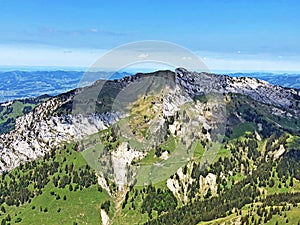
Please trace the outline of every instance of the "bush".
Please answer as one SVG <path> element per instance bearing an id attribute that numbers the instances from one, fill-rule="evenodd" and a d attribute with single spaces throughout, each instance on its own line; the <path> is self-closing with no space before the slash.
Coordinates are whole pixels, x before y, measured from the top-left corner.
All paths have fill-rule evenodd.
<path id="1" fill-rule="evenodd" d="M 22 218 L 18 217 L 17 217 L 15 221 L 15 223 L 18 223 L 22 221 Z"/>

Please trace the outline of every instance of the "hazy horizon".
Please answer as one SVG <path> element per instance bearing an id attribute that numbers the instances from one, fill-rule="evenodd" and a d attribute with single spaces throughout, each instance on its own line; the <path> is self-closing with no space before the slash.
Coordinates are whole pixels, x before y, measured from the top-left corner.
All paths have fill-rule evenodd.
<path id="1" fill-rule="evenodd" d="M 6 72 L 17 71 L 31 72 L 42 71 L 65 71 L 69 72 L 73 71 L 78 72 L 87 72 L 89 69 L 89 67 L 77 67 L 57 66 L 0 66 L 0 73 Z M 208 72 L 219 74 L 223 74 L 244 73 L 262 73 L 281 74 L 300 74 L 300 71 L 288 71 L 280 70 L 282 71 L 268 70 L 211 70 Z M 147 72 L 151 72 L 159 70 L 170 69 L 168 68 L 137 68 L 133 69 L 131 68 L 127 70 L 125 69 L 115 72 L 126 72 L 130 73 Z M 102 71 L 100 68 L 99 72 L 110 72 L 113 70 L 107 70 L 103 69 Z M 171 69 L 169 70 L 173 70 L 175 69 Z"/>

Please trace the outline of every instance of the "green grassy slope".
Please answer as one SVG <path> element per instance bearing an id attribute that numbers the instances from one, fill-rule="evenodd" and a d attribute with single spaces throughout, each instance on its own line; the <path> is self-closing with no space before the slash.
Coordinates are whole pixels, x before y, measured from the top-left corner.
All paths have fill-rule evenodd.
<path id="1" fill-rule="evenodd" d="M 149 126 L 148 121 L 156 116 L 152 106 L 159 99 L 149 96 L 136 101 L 131 110 L 131 115 L 127 118 L 122 119 L 112 127 L 90 136 L 78 146 L 74 144 L 66 144 L 56 151 L 34 162 L 25 164 L 2 176 L 0 180 L 0 220 L 5 224 L 101 224 L 100 209 L 105 208 L 113 224 L 229 224 L 233 221 L 240 220 L 247 224 L 274 224 L 278 223 L 297 224 L 299 220 L 299 196 L 289 196 L 290 193 L 300 193 L 299 170 L 299 144 L 298 123 L 295 119 L 276 116 L 272 115 L 268 106 L 258 103 L 244 96 L 236 95 L 231 95 L 227 103 L 228 122 L 223 143 L 195 141 L 192 145 L 194 149 L 190 168 L 186 168 L 181 162 L 180 166 L 185 167 L 183 174 L 193 177 L 193 181 L 183 181 L 184 185 L 178 184 L 179 190 L 183 192 L 185 184 L 188 190 L 186 194 L 190 200 L 186 203 L 171 193 L 166 186 L 166 180 L 170 177 L 179 183 L 176 164 L 172 157 L 166 160 L 159 157 L 164 150 L 171 154 L 176 152 L 177 138 L 169 133 L 158 146 L 149 147 L 148 155 L 141 160 L 135 160 L 134 164 L 138 167 L 137 176 L 140 182 L 137 186 L 126 187 L 123 191 L 117 192 L 112 180 L 107 183 L 113 191 L 112 197 L 98 185 L 94 169 L 102 171 L 98 160 L 109 162 L 107 155 L 99 155 L 105 152 L 114 151 L 122 142 L 128 142 L 130 146 L 137 150 L 143 150 L 143 141 L 147 136 Z M 210 173 L 215 174 L 217 181 L 217 193 L 208 192 L 204 195 L 198 181 Z M 205 150 L 205 144 L 209 144 L 213 148 L 219 149 L 217 155 L 212 164 L 204 168 L 201 163 Z M 118 127 L 131 129 L 135 138 L 117 135 Z M 281 214 L 273 214 L 270 218 L 265 219 L 273 207 L 281 209 L 285 203 L 291 208 L 285 208 Z M 281 145 L 287 150 L 278 160 L 274 156 L 274 152 L 278 151 Z M 161 175 L 158 182 L 150 177 L 151 172 Z M 260 216 L 255 216 L 259 209 L 265 212 Z M 276 199 L 271 204 L 267 197 Z M 152 185 L 140 185 L 144 183 L 152 184 Z M 78 149 L 85 150 L 79 153 Z"/>
<path id="2" fill-rule="evenodd" d="M 16 118 L 25 114 L 33 110 L 37 105 L 46 100 L 50 97 L 46 96 L 42 96 L 38 98 L 37 98 L 21 100 L 16 100 L 12 102 L 12 104 L 0 106 L 0 134 L 8 132 L 14 128 Z"/>
<path id="3" fill-rule="evenodd" d="M 2 195 L 1 199 L 5 201 L 2 205 L 6 212 L 1 211 L 0 220 L 11 218 L 11 220 L 6 223 L 15 224 L 20 220 L 19 224 L 77 224 L 101 224 L 100 209 L 102 204 L 109 199 L 109 195 L 95 182 L 86 187 L 84 183 L 86 181 L 85 177 L 82 177 L 83 184 L 81 181 L 74 183 L 74 178 L 64 187 L 60 187 L 61 179 L 55 187 L 53 180 L 58 177 L 71 176 L 71 172 L 66 173 L 66 166 L 68 166 L 70 171 L 70 166 L 73 165 L 72 171 L 77 171 L 80 177 L 80 172 L 86 170 L 86 162 L 79 152 L 74 151 L 74 145 L 66 145 L 66 148 L 58 150 L 54 157 L 51 157 L 45 160 L 40 158 L 36 163 L 27 168 L 24 166 L 15 169 L 8 174 L 2 177 L 0 184 L 2 187 L 5 183 L 9 183 L 13 180 L 18 180 L 27 174 L 34 174 L 40 168 L 49 168 L 44 165 L 56 161 L 58 170 L 52 174 L 47 173 L 49 181 L 43 188 L 34 188 L 34 185 L 38 185 L 38 180 L 29 179 L 28 189 L 32 191 L 32 193 L 40 191 L 42 192 L 36 195 L 28 201 L 23 204 L 7 206 L 7 198 Z M 11 189 L 11 195 L 19 191 L 18 186 Z M 90 176 L 96 179 L 95 175 L 90 172 Z"/>

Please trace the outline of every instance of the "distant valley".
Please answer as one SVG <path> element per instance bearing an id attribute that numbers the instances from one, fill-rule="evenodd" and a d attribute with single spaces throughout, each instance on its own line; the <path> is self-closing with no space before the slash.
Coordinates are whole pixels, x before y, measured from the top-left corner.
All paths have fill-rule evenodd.
<path id="1" fill-rule="evenodd" d="M 0 103 L 1 103 L 17 99 L 21 99 L 33 97 L 37 97 L 45 94 L 53 96 L 63 93 L 78 87 L 80 85 L 86 86 L 91 84 L 97 80 L 101 78 L 106 79 L 118 79 L 131 74 L 124 72 L 118 73 L 118 72 L 112 75 L 108 72 L 104 72 L 86 73 L 82 71 L 66 71 L 58 70 L 56 71 L 18 71 L 0 72 L 1 83 L 0 84 Z M 80 82 L 85 75 L 85 82 Z"/>

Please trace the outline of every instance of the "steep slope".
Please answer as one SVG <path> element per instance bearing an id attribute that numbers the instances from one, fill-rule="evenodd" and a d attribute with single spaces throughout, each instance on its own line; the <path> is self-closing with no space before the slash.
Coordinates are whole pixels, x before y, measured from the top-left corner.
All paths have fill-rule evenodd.
<path id="1" fill-rule="evenodd" d="M 90 188 L 90 182 L 85 182 L 92 178 L 92 192 L 97 178 L 99 187 L 104 193 L 100 209 L 97 203 L 88 215 L 97 215 L 113 224 L 196 224 L 200 222 L 228 216 L 228 220 L 239 224 L 262 220 L 273 221 L 277 217 L 276 210 L 271 211 L 270 206 L 280 207 L 286 203 L 292 210 L 284 209 L 289 216 L 298 206 L 300 193 L 299 156 L 300 131 L 299 126 L 299 94 L 296 90 L 282 88 L 251 78 L 234 78 L 214 74 L 190 72 L 180 67 L 175 72 L 162 71 L 146 74 L 139 74 L 112 81 L 99 80 L 90 87 L 77 89 L 50 99 L 42 103 L 32 111 L 18 119 L 14 130 L 1 136 L 1 170 L 3 174 L 0 185 L 3 190 L 11 190 L 1 192 L 1 200 L 10 214 L 28 216 L 33 202 L 39 202 L 35 199 L 48 199 L 52 188 L 69 196 L 78 196 L 72 192 L 75 185 Z M 83 167 L 76 172 L 81 174 L 85 179 L 77 179 L 72 164 L 77 164 L 79 156 Z M 28 174 L 34 174 L 33 179 L 21 185 L 21 191 L 18 184 Z M 79 223 L 83 221 L 89 224 L 89 219 L 76 218 L 68 213 L 68 217 Z M 48 224 L 39 216 L 45 216 L 43 210 L 37 214 L 40 222 Z M 43 161 L 28 163 L 20 167 L 16 166 L 38 158 Z M 45 202 L 43 207 L 49 208 L 54 205 L 50 202 Z M 55 211 L 49 209 L 49 218 L 54 217 Z M 7 176 L 5 171 L 14 169 L 13 172 Z M 13 205 L 25 207 L 24 212 Z M 16 193 L 24 193 L 25 198 Z M 0 218 L 8 219 L 5 214 Z M 24 218 L 25 225 L 30 223 Z M 90 200 L 83 197 L 85 203 Z M 296 221 L 291 215 L 290 221 Z M 58 156 L 66 153 L 66 157 Z"/>
<path id="2" fill-rule="evenodd" d="M 140 74 L 113 81 L 99 81 L 90 87 L 78 89 L 52 98 L 40 105 L 31 112 L 21 117 L 17 118 L 15 129 L 11 132 L 0 136 L 1 142 L 1 160 L 0 165 L 1 171 L 12 169 L 21 162 L 41 156 L 52 148 L 63 142 L 76 138 L 80 139 L 83 135 L 95 133 L 105 128 L 119 119 L 119 117 L 129 112 L 122 111 L 127 105 L 137 100 L 138 96 L 144 95 L 152 91 L 157 93 L 166 87 L 176 88 L 174 93 L 163 99 L 165 116 L 169 116 L 173 114 L 179 106 L 200 96 L 215 93 L 219 94 L 236 93 L 249 96 L 259 102 L 272 105 L 273 113 L 284 117 L 299 118 L 299 93 L 292 89 L 285 89 L 278 86 L 273 86 L 265 82 L 249 78 L 234 78 L 212 74 L 189 72 L 184 69 L 177 69 L 175 73 L 168 71 L 161 71 L 150 74 Z M 74 107 L 74 99 L 76 105 L 84 105 L 84 110 L 79 110 L 79 114 L 72 112 L 72 109 L 76 111 L 80 107 Z M 134 90 L 131 92 L 126 92 L 124 96 L 119 94 L 126 88 Z M 116 103 L 121 104 L 119 108 L 122 112 L 117 112 Z M 186 96 L 185 99 L 175 98 L 177 91 L 177 96 Z M 92 110 L 88 111 L 90 105 Z M 172 110 L 171 114 L 166 112 Z M 86 99 L 87 96 L 92 99 Z"/>

